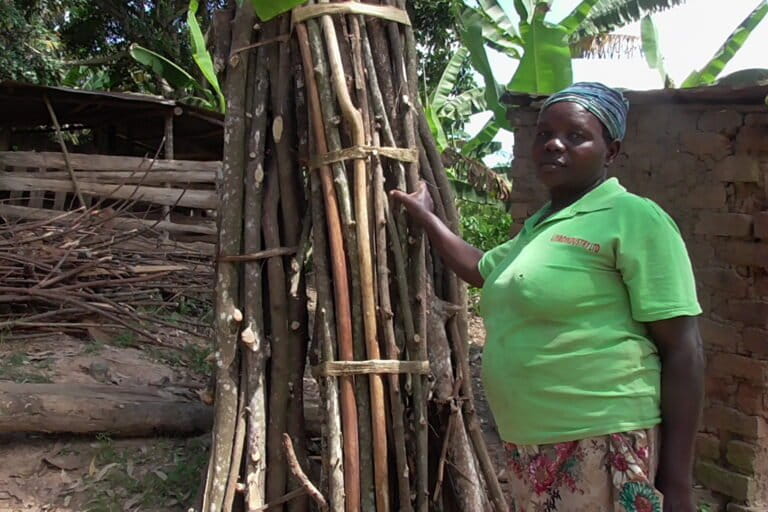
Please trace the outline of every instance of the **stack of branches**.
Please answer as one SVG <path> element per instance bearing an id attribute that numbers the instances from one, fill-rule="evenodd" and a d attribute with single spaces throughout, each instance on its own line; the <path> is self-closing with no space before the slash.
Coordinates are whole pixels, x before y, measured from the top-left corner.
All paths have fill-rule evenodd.
<path id="1" fill-rule="evenodd" d="M 475 413 L 467 349 L 466 289 L 433 252 L 423 232 L 388 201 L 387 192 L 395 188 L 414 192 L 424 180 L 435 202 L 435 213 L 455 232 L 459 227 L 458 214 L 440 154 L 418 101 L 415 40 L 405 12 L 405 0 L 362 3 L 349 2 L 309 4 L 263 24 L 257 22 L 250 1 L 235 9 L 225 83 L 228 104 L 220 197 L 215 326 L 217 368 L 213 444 L 199 510 L 209 511 L 308 510 L 311 496 L 323 511 L 507 510 Z M 320 384 L 324 416 L 319 467 L 310 464 L 302 407 L 302 382 L 307 354 Z M 317 306 L 308 308 L 305 278 L 310 262 Z"/>
<path id="2" fill-rule="evenodd" d="M 147 220 L 131 218 L 134 201 L 120 201 L 107 208 L 101 208 L 102 203 L 65 212 L 48 211 L 37 220 L 28 218 L 25 211 L 15 212 L 15 207 L 4 205 L 0 219 L 0 327 L 4 339 L 26 339 L 64 332 L 73 334 L 95 328 L 101 331 L 132 332 L 145 342 L 164 345 L 168 343 L 164 334 L 170 328 L 201 335 L 207 326 L 196 320 L 181 318 L 170 322 L 168 312 L 177 310 L 182 301 L 201 309 L 212 307 L 210 293 L 213 276 L 209 254 L 200 253 L 195 247 L 168 241 Z"/>

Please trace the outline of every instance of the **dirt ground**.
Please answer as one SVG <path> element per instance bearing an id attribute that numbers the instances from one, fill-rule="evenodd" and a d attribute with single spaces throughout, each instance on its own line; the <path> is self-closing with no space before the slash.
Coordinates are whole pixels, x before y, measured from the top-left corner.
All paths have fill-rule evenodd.
<path id="1" fill-rule="evenodd" d="M 74 436 L 0 434 L 0 511 L 70 511 L 75 512 L 182 511 L 196 492 L 202 469 L 207 459 L 209 435 L 191 438 L 112 439 L 108 435 Z M 204 389 L 207 351 L 198 345 L 188 344 L 179 351 L 148 346 L 134 348 L 129 336 L 117 337 L 109 343 L 82 340 L 59 334 L 44 340 L 0 343 L 0 380 L 22 383 L 103 384 L 134 386 L 144 385 L 159 386 L 198 400 L 197 393 Z"/>
<path id="2" fill-rule="evenodd" d="M 83 436 L 0 434 L 0 512 L 32 511 L 69 512 L 170 512 L 185 511 L 196 495 L 208 454 L 209 434 L 188 438 L 114 439 L 107 435 Z M 209 367 L 206 361 L 209 351 L 200 344 L 190 343 L 182 336 L 178 337 L 179 351 L 135 344 L 130 336 L 103 337 L 103 333 L 95 331 L 85 340 L 59 334 L 33 341 L 0 341 L 0 380 L 23 383 L 102 384 L 133 386 L 161 386 L 194 399 L 205 389 Z M 481 390 L 479 370 L 485 334 L 481 319 L 471 316 L 469 331 L 472 342 L 470 356 L 475 390 Z M 486 404 L 480 395 L 477 408 L 493 456 L 502 468 L 500 444 Z M 503 468 L 499 476 L 504 480 Z"/>

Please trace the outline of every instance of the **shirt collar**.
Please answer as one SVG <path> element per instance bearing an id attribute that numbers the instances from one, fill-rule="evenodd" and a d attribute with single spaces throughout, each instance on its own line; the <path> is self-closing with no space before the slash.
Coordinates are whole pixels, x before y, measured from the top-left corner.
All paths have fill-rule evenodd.
<path id="1" fill-rule="evenodd" d="M 577 214 L 609 209 L 613 206 L 614 200 L 617 196 L 626 193 L 626 188 L 619 183 L 618 179 L 614 177 L 606 180 L 580 198 L 569 206 L 557 212 L 543 222 L 546 223 L 555 220 L 573 217 Z M 528 219 L 524 225 L 526 229 L 533 229 L 537 224 L 542 216 L 546 215 L 551 202 L 547 202 L 542 208 Z"/>

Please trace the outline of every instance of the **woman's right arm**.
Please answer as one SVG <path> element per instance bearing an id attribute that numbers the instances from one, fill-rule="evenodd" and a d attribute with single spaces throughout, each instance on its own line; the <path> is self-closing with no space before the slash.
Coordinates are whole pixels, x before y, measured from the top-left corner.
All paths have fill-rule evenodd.
<path id="1" fill-rule="evenodd" d="M 483 255 L 482 251 L 465 242 L 462 238 L 452 232 L 433 212 L 433 202 L 422 181 L 418 190 L 410 195 L 396 189 L 391 192 L 392 199 L 400 203 L 405 207 L 412 219 L 424 229 L 428 236 L 433 247 L 441 257 L 447 266 L 462 279 L 471 285 L 479 288 L 483 287 L 484 279 L 478 270 L 478 263 Z"/>

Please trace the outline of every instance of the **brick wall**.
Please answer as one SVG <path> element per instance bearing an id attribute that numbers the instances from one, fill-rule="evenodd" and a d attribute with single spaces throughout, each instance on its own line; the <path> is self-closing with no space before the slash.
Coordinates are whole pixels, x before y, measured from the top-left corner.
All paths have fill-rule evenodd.
<path id="1" fill-rule="evenodd" d="M 695 267 L 700 301 L 704 310 L 700 323 L 707 357 L 705 417 L 697 441 L 696 480 L 711 493 L 713 509 L 734 512 L 768 511 L 768 110 L 761 101 L 739 106 L 720 103 L 680 104 L 647 101 L 633 102 L 625 145 L 611 172 L 631 191 L 655 200 L 678 222 Z M 523 221 L 545 201 L 545 192 L 535 181 L 529 153 L 537 114 L 533 108 L 510 109 L 510 118 L 516 126 L 514 160 L 511 171 L 515 189 L 511 211 L 518 232 Z"/>

